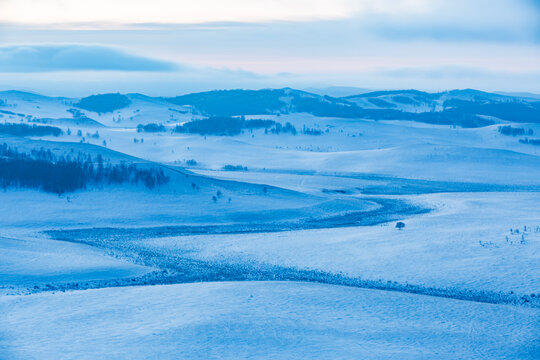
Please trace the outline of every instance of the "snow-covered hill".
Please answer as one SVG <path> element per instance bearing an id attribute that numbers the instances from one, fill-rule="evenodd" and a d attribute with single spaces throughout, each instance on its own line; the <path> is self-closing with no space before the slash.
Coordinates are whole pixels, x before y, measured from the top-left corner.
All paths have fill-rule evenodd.
<path id="1" fill-rule="evenodd" d="M 51 98 L 40 95 L 15 91 L 0 92 L 1 107 L 5 115 L 21 116 L 31 116 L 37 119 L 44 118 L 56 118 L 77 117 L 73 110 L 83 111 L 78 115 L 88 117 L 109 126 L 114 126 L 121 123 L 126 124 L 159 122 L 172 124 L 185 121 L 197 115 L 220 116 L 260 115 L 307 113 L 319 117 L 363 118 L 377 120 L 407 120 L 437 124 L 448 124 L 467 127 L 483 126 L 503 121 L 540 123 L 540 101 L 534 98 L 509 96 L 468 89 L 464 90 L 455 90 L 438 93 L 430 93 L 414 90 L 402 90 L 370 92 L 340 98 L 316 94 L 288 88 L 280 89 L 245 90 L 220 90 L 184 95 L 171 98 L 154 98 L 139 94 L 108 94 L 94 95 L 81 99 Z M 47 104 L 46 109 L 41 109 L 37 102 Z"/>
<path id="2" fill-rule="evenodd" d="M 103 94 L 80 98 L 57 98 L 16 91 L 0 92 L 0 214 L 0 314 L 0 350 L 0 358 L 85 358 L 120 357 L 205 358 L 220 357 L 287 358 L 398 358 L 534 359 L 538 357 L 539 257 L 540 232 L 538 194 L 540 190 L 539 103 L 533 98 L 507 96 L 471 90 L 456 90 L 433 94 L 414 90 L 380 91 L 340 98 L 287 89 L 209 91 L 172 98 L 151 97 L 140 94 Z M 70 178 L 78 180 L 72 188 L 49 186 Z"/>

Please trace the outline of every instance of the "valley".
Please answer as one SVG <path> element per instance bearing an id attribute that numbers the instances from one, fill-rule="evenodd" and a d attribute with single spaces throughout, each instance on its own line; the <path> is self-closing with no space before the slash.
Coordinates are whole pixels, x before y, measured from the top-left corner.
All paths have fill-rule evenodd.
<path id="1" fill-rule="evenodd" d="M 130 94 L 105 94 L 81 98 L 60 98 L 16 91 L 0 92 L 0 145 L 5 146 L 1 165 L 0 220 L 0 313 L 0 353 L 13 358 L 35 358 L 45 351 L 53 358 L 74 357 L 89 353 L 112 356 L 136 347 L 138 358 L 159 357 L 192 358 L 236 358 L 242 353 L 262 357 L 285 350 L 299 359 L 331 355 L 343 358 L 398 358 L 535 359 L 540 355 L 540 148 L 531 141 L 540 137 L 540 103 L 536 99 L 465 90 L 431 93 L 407 90 L 373 92 L 339 98 L 287 89 L 213 91 L 169 98 Z M 75 187 L 47 187 L 52 176 L 75 181 Z M 24 171 L 23 160 L 43 167 L 43 173 Z"/>

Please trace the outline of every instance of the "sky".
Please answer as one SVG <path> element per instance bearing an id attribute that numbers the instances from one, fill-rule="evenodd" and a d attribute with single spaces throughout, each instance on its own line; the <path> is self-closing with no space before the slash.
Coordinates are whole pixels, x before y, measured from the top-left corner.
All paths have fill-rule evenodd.
<path id="1" fill-rule="evenodd" d="M 151 95 L 169 95 L 223 88 L 259 88 L 274 87 L 323 88 L 332 86 L 355 87 L 366 89 L 416 89 L 438 91 L 459 88 L 475 88 L 488 91 L 531 92 L 540 93 L 540 0 L 196 0 L 0 0 L 0 90 L 15 89 L 65 96 L 80 96 L 102 92 L 140 92 Z"/>

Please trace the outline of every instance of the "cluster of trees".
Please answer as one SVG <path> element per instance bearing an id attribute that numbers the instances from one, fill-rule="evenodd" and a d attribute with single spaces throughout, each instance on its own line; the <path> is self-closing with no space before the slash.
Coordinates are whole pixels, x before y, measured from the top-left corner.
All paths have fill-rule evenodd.
<path id="1" fill-rule="evenodd" d="M 99 127 L 103 127 L 103 125 L 99 122 L 86 116 L 83 112 L 79 110 L 74 108 L 71 108 L 65 111 L 71 113 L 75 124 L 85 126 Z M 38 121 L 42 121 L 40 122 L 46 123 L 51 120 L 56 120 L 54 119 L 35 119 Z M 114 118 L 113 116 L 113 120 L 114 122 Z"/>
<path id="2" fill-rule="evenodd" d="M 228 164 L 228 165 L 223 166 L 222 170 L 229 171 L 248 171 L 248 168 L 241 165 L 232 165 Z"/>
<path id="3" fill-rule="evenodd" d="M 265 129 L 265 134 L 269 133 L 274 134 L 288 133 L 295 135 L 299 132 L 290 122 L 286 122 L 285 125 L 272 120 L 258 119 L 247 120 L 242 116 L 240 117 L 212 117 L 199 120 L 194 120 L 181 125 L 177 125 L 174 129 L 175 132 L 182 133 L 196 133 L 202 135 L 232 136 L 240 134 L 245 130 L 260 129 Z M 317 129 L 307 128 L 304 126 L 301 133 L 308 135 L 320 135 L 324 132 Z"/>
<path id="4" fill-rule="evenodd" d="M 140 123 L 137 127 L 137 132 L 147 132 L 154 133 L 161 132 L 165 132 L 166 130 L 165 126 L 162 124 L 151 123 L 149 124 L 144 125 Z"/>
<path id="5" fill-rule="evenodd" d="M 113 112 L 114 110 L 121 109 L 129 105 L 131 102 L 127 96 L 117 93 L 112 93 L 110 94 L 104 94 L 92 95 L 88 97 L 83 98 L 77 103 L 73 105 L 77 107 L 86 110 L 97 112 L 98 114 L 110 112 Z"/>
<path id="6" fill-rule="evenodd" d="M 438 125 L 453 125 L 465 128 L 474 128 L 493 125 L 495 121 L 482 117 L 457 109 L 447 109 L 447 110 L 436 112 L 410 113 L 398 111 L 400 114 L 393 117 L 391 116 L 386 118 L 387 120 L 396 119 L 415 121 Z"/>
<path id="7" fill-rule="evenodd" d="M 177 125 L 174 129 L 175 132 L 182 133 L 196 133 L 202 135 L 208 135 L 229 136 L 238 135 L 245 129 L 269 128 L 273 125 L 278 123 L 271 120 L 260 120 L 262 119 L 247 120 L 243 117 L 211 117 L 199 120 L 194 120 L 181 125 Z"/>
<path id="8" fill-rule="evenodd" d="M 73 118 L 79 118 L 84 117 L 84 113 L 79 110 L 74 108 L 71 108 L 67 110 L 66 111 L 72 114 Z"/>
<path id="9" fill-rule="evenodd" d="M 100 136 L 98 131 L 97 131 L 93 134 L 92 134 L 88 132 L 86 134 L 87 137 L 90 138 L 99 139 Z"/>
<path id="10" fill-rule="evenodd" d="M 49 150 L 42 149 L 33 149 L 30 154 L 21 152 L 5 143 L 0 146 L 0 186 L 4 189 L 11 186 L 39 189 L 51 193 L 61 194 L 87 188 L 88 185 L 112 184 L 130 183 L 135 184 L 142 184 L 151 189 L 167 183 L 169 179 L 161 168 L 139 169 L 133 164 L 128 165 L 124 163 L 114 164 L 104 161 L 101 154 L 94 158 L 87 154 L 80 153 L 76 154 L 71 153 L 66 156 L 57 156 Z"/>
<path id="11" fill-rule="evenodd" d="M 303 134 L 308 135 L 318 136 L 323 134 L 323 131 L 318 129 L 310 128 L 308 128 L 304 125 L 302 132 Z"/>
<path id="12" fill-rule="evenodd" d="M 24 117 L 27 115 L 20 113 L 16 113 L 11 111 L 5 110 L 0 110 L 1 115 L 2 114 L 11 115 L 22 117 Z"/>
<path id="13" fill-rule="evenodd" d="M 32 126 L 26 124 L 12 123 L 4 123 L 0 125 L 0 133 L 18 136 L 45 136 L 50 135 L 55 136 L 59 136 L 63 134 L 63 132 L 60 128 L 52 126 L 42 126 L 33 124 Z"/>
<path id="14" fill-rule="evenodd" d="M 474 114 L 491 116 L 510 121 L 522 123 L 540 123 L 540 102 L 532 103 L 528 103 L 517 101 L 490 103 L 485 103 L 470 101 L 464 101 L 454 100 L 453 104 L 456 108 L 448 109 L 454 112 L 464 114 Z"/>
<path id="15" fill-rule="evenodd" d="M 291 123 L 287 122 L 284 126 L 280 123 L 276 122 L 274 126 L 275 127 L 270 128 L 270 132 L 274 134 L 287 133 L 292 133 L 290 134 L 295 135 L 297 134 L 297 130 L 296 129 Z M 269 132 L 265 130 L 265 134 Z"/>
<path id="16" fill-rule="evenodd" d="M 230 117 L 211 117 L 204 119 L 191 121 L 181 125 L 177 125 L 174 130 L 175 132 L 182 133 L 194 133 L 202 135 L 216 135 L 231 136 L 240 134 L 243 128 L 244 119 L 240 118 Z"/>
<path id="17" fill-rule="evenodd" d="M 511 136 L 521 136 L 526 134 L 531 135 L 535 134 L 533 133 L 535 132 L 531 129 L 527 129 L 529 130 L 527 132 L 526 129 L 522 128 L 515 128 L 511 126 L 499 126 L 498 130 L 502 135 Z"/>
<path id="18" fill-rule="evenodd" d="M 272 120 L 258 119 L 253 119 L 251 120 L 246 120 L 243 125 L 244 128 L 249 129 L 254 129 L 269 128 L 276 124 L 276 122 Z"/>
<path id="19" fill-rule="evenodd" d="M 529 144 L 537 146 L 540 146 L 540 139 L 535 139 L 523 138 L 525 139 L 520 139 L 519 142 L 525 144 Z"/>

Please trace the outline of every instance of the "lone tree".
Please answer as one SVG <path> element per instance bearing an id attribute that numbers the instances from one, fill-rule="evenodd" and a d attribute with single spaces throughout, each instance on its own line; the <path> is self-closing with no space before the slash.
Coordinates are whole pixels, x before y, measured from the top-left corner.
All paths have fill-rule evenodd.
<path id="1" fill-rule="evenodd" d="M 395 228 L 398 228 L 396 229 L 401 230 L 405 227 L 405 223 L 404 223 L 400 221 L 401 222 L 397 222 Z"/>

